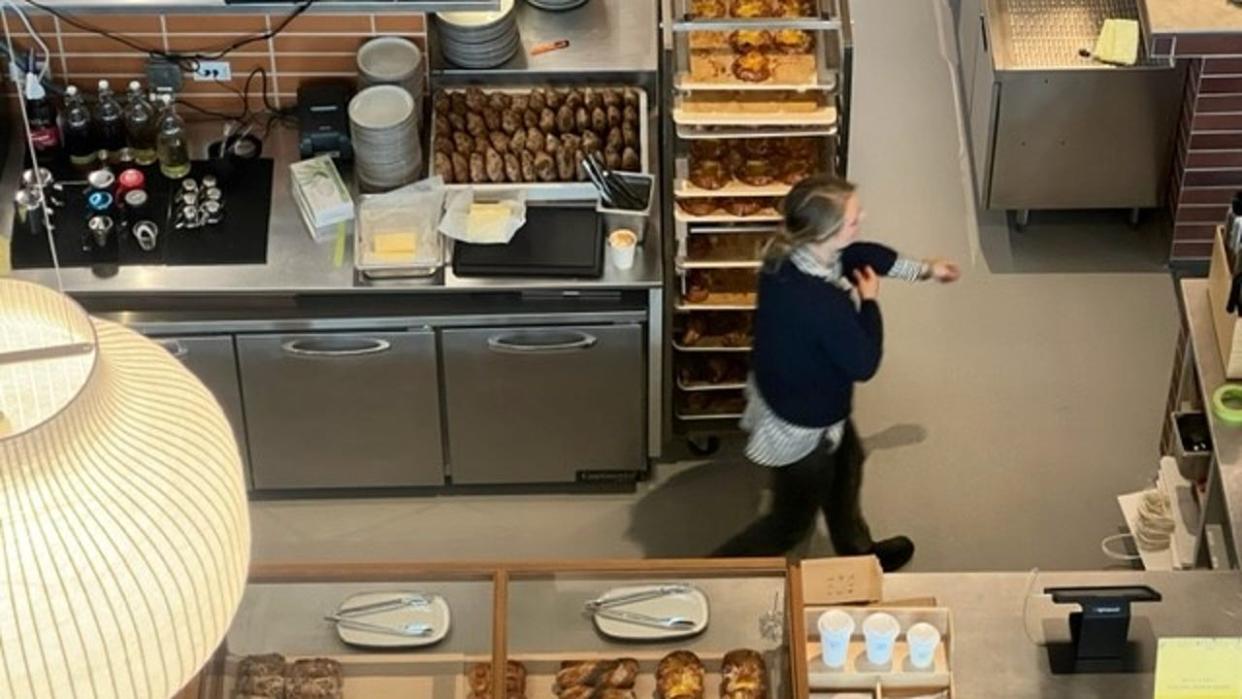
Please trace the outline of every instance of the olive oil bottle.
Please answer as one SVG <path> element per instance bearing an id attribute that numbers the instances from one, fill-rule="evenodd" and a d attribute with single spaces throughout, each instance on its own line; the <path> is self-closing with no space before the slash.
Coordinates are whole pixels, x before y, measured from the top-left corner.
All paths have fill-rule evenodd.
<path id="1" fill-rule="evenodd" d="M 184 122 L 177 113 L 172 95 L 162 95 L 165 107 L 160 121 L 156 144 L 161 173 L 171 179 L 181 179 L 189 175 L 191 167 L 188 138 Z"/>

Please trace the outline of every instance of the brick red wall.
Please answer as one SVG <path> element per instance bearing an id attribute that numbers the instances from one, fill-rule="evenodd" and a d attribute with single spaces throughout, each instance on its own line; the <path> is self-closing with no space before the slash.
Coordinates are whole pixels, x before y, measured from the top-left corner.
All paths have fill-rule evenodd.
<path id="1" fill-rule="evenodd" d="M 426 24 L 423 14 L 409 12 L 361 13 L 311 13 L 296 18 L 278 37 L 246 45 L 229 54 L 233 79 L 224 83 L 195 81 L 186 75 L 184 87 L 185 99 L 210 110 L 231 113 L 240 112 L 241 100 L 236 91 L 242 91 L 248 73 L 260 65 L 269 72 L 269 93 L 281 104 L 293 104 L 298 86 L 304 80 L 328 77 L 354 79 L 356 75 L 355 53 L 360 45 L 375 35 L 400 35 L 412 39 L 426 51 Z M 76 19 L 126 36 L 151 48 L 189 52 L 222 47 L 244 36 L 266 31 L 281 22 L 284 15 L 210 13 L 194 14 L 74 14 Z M 92 93 L 99 79 L 110 79 L 116 89 L 134 79 L 145 80 L 145 55 L 109 38 L 91 34 L 49 15 L 32 15 L 32 23 L 54 55 L 51 68 L 56 82 L 76 84 Z M 29 36 L 10 13 L 9 22 L 17 46 L 29 45 Z M 261 109 L 260 82 L 256 76 L 251 88 L 252 109 Z"/>
<path id="2" fill-rule="evenodd" d="M 1170 258 L 1175 261 L 1200 261 L 1210 259 L 1215 226 L 1223 221 L 1234 193 L 1242 190 L 1242 57 L 1225 55 L 1188 58 L 1188 77 L 1178 135 L 1169 205 L 1174 217 L 1174 236 Z M 1180 36 L 1176 45 L 1180 56 L 1187 52 L 1221 48 L 1222 37 L 1200 38 L 1201 47 Z M 1242 41 L 1232 36 L 1232 53 L 1242 53 Z"/>

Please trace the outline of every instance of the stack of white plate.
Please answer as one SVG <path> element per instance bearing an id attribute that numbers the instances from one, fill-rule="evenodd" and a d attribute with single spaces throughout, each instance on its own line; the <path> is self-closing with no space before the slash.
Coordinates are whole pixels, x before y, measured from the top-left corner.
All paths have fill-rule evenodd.
<path id="1" fill-rule="evenodd" d="M 554 11 L 561 11 L 573 9 L 586 4 L 589 0 L 527 0 L 528 4 L 539 9 Z"/>
<path id="2" fill-rule="evenodd" d="M 421 68 L 423 58 L 422 53 L 416 44 L 405 38 L 394 36 L 382 36 L 371 40 L 364 44 L 357 54 L 360 88 L 385 84 L 401 86 L 414 97 L 416 119 L 422 114 L 423 72 Z"/>
<path id="3" fill-rule="evenodd" d="M 499 10 L 492 12 L 458 12 L 440 13 L 436 15 L 440 48 L 445 59 L 463 68 L 479 69 L 496 67 L 508 61 L 521 47 L 515 12 L 515 0 L 501 0 Z"/>
<path id="4" fill-rule="evenodd" d="M 378 85 L 361 90 L 350 102 L 349 113 L 356 172 L 362 189 L 369 192 L 389 190 L 412 182 L 416 179 L 421 167 L 422 156 L 413 97 L 403 88 L 392 85 Z"/>

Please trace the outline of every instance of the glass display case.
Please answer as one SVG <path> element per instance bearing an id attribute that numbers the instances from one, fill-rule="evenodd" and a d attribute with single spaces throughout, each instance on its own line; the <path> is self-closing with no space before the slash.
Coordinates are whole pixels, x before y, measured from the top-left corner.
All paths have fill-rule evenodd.
<path id="1" fill-rule="evenodd" d="M 201 699 L 345 699 L 410 699 L 464 699 L 471 696 L 470 672 L 477 663 L 490 663 L 495 649 L 494 616 L 498 572 L 493 567 L 392 565 L 294 566 L 267 569 L 256 567 L 233 623 L 217 654 L 200 675 L 194 697 Z"/>
<path id="2" fill-rule="evenodd" d="M 418 697 L 422 699 L 699 699 L 727 696 L 733 699 L 788 699 L 803 696 L 795 685 L 790 639 L 789 573 L 784 559 L 750 560 L 592 561 L 482 565 L 442 565 L 390 564 L 256 568 L 233 624 L 220 650 L 185 696 L 200 699 L 378 699 Z"/>

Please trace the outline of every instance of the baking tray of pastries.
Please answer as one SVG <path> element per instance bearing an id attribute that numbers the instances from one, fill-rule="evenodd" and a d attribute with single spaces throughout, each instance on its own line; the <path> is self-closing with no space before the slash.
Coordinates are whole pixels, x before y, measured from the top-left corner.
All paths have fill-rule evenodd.
<path id="1" fill-rule="evenodd" d="M 697 197 L 678 200 L 674 212 L 675 220 L 689 224 L 773 223 L 778 223 L 784 220 L 780 212 L 781 197 L 745 197 L 723 198 Z"/>
<path id="2" fill-rule="evenodd" d="M 565 87 L 440 90 L 433 96 L 430 176 L 441 175 L 450 189 L 470 187 L 482 192 L 526 189 L 530 198 L 540 200 L 590 200 L 599 196 L 580 164 L 586 154 L 599 152 L 610 170 L 649 173 L 648 95 L 640 88 L 614 86 Z"/>
<path id="3" fill-rule="evenodd" d="M 743 389 L 732 389 L 734 390 L 681 392 L 677 397 L 674 416 L 683 421 L 732 420 L 741 417 L 745 408 L 746 401 Z"/>
<path id="4" fill-rule="evenodd" d="M 677 262 L 682 269 L 743 268 L 758 268 L 762 263 L 762 256 L 772 235 L 764 233 L 710 233 L 692 235 L 687 238 L 684 258 Z"/>
<path id="5" fill-rule="evenodd" d="M 793 185 L 809 176 L 824 170 L 825 151 L 821 138 L 748 138 L 690 141 L 688 157 L 678 159 L 674 187 L 674 194 L 680 198 L 727 198 L 784 197 Z"/>
<path id="6" fill-rule="evenodd" d="M 681 314 L 674 317 L 673 347 L 680 352 L 693 353 L 745 353 L 750 351 L 753 340 L 752 330 L 753 314 L 746 311 L 710 311 L 692 314 Z"/>
<path id="7" fill-rule="evenodd" d="M 818 127 L 822 129 L 836 126 L 838 112 L 822 92 L 794 91 L 765 91 L 709 90 L 676 95 L 672 112 L 674 123 L 680 126 L 697 127 L 744 127 L 752 130 L 757 126 L 796 127 Z"/>
<path id="8" fill-rule="evenodd" d="M 676 308 L 681 311 L 691 311 L 701 309 L 736 310 L 753 310 L 757 301 L 757 269 L 690 269 L 681 277 L 682 293 Z"/>
<path id="9" fill-rule="evenodd" d="M 676 380 L 678 388 L 684 391 L 707 391 L 728 390 L 744 388 L 749 369 L 748 354 L 683 354 L 677 359 Z"/>

